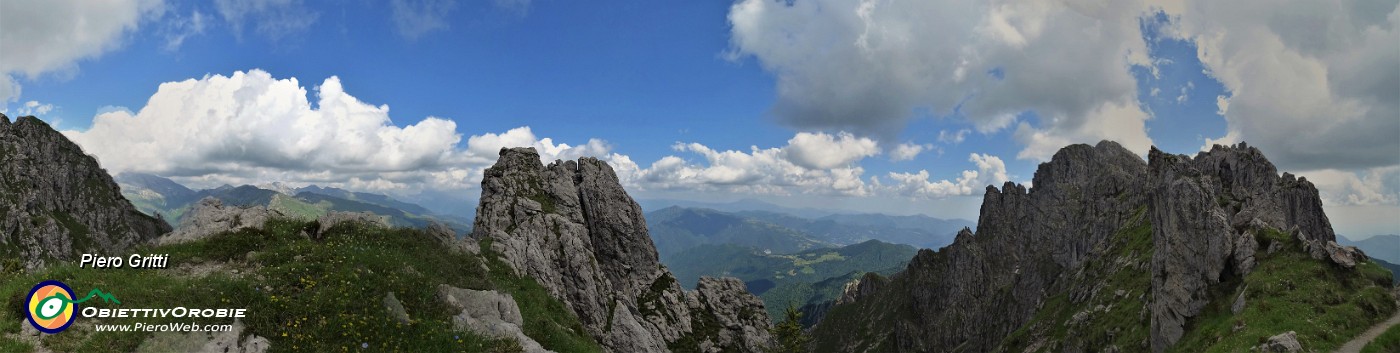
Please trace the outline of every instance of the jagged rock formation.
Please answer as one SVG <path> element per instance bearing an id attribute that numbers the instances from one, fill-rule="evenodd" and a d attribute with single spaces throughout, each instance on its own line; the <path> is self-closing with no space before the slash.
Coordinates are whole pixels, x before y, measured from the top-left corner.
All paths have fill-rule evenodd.
<path id="1" fill-rule="evenodd" d="M 1226 276 L 1243 276 L 1252 271 L 1257 244 L 1253 233 L 1267 228 L 1292 230 L 1305 244 L 1320 244 L 1315 248 L 1337 247 L 1330 222 L 1324 213 L 1316 188 L 1305 179 L 1285 173 L 1280 177 L 1276 169 L 1259 150 L 1242 143 L 1232 147 L 1217 146 L 1192 158 L 1187 156 L 1166 154 L 1154 148 L 1149 152 L 1151 197 L 1154 249 L 1152 264 L 1153 285 L 1151 346 L 1154 352 L 1164 351 L 1182 336 L 1188 319 L 1199 314 L 1209 300 L 1208 289 Z M 1339 250 L 1336 261 L 1354 258 Z"/>
<path id="2" fill-rule="evenodd" d="M 663 266 L 649 237 L 641 208 L 623 190 L 610 166 L 592 157 L 543 165 L 533 148 L 502 149 L 497 163 L 486 170 L 472 238 L 491 240 L 491 249 L 517 273 L 532 277 L 573 310 L 593 337 L 611 352 L 664 352 L 680 346 L 703 351 L 757 351 L 767 345 L 769 320 L 760 301 L 745 291 L 742 283 L 730 280 L 706 280 L 696 292 L 685 292 Z"/>
<path id="3" fill-rule="evenodd" d="M 81 148 L 37 118 L 21 117 L 12 124 L 7 116 L 0 114 L 0 252 L 7 258 L 18 259 L 26 269 L 42 265 L 46 259 L 69 259 L 83 252 L 115 253 L 170 231 L 170 227 L 164 220 L 144 215 L 123 198 L 115 182 L 98 164 L 94 158 L 82 152 Z"/>
<path id="4" fill-rule="evenodd" d="M 264 206 L 239 207 L 235 206 L 226 206 L 218 199 L 211 197 L 206 197 L 198 202 L 193 208 L 182 220 L 178 228 L 174 231 L 157 239 L 156 243 L 161 245 L 195 241 L 220 233 L 250 228 L 260 228 L 270 219 L 276 217 L 285 217 L 279 212 L 271 210 Z"/>
<path id="5" fill-rule="evenodd" d="M 1032 191 L 1009 181 L 999 189 L 987 187 L 976 232 L 962 230 L 952 245 L 938 251 L 921 250 L 904 271 L 884 281 L 868 276 L 849 288 L 841 301 L 813 331 L 817 349 L 833 351 L 977 352 L 998 351 L 1038 351 L 1053 343 L 1054 351 L 1163 351 L 1180 339 L 1188 324 L 1213 298 L 1211 290 L 1229 278 L 1241 278 L 1254 268 L 1256 253 L 1279 251 L 1277 242 L 1261 250 L 1255 234 L 1265 229 L 1290 230 L 1313 254 L 1346 269 L 1365 258 L 1364 253 L 1338 246 L 1313 184 L 1289 174 L 1280 175 L 1258 150 L 1244 145 L 1218 146 L 1193 158 L 1151 150 L 1148 163 L 1112 141 L 1065 147 L 1035 172 Z M 1036 334 L 1052 331 L 1103 334 L 1093 342 L 1077 339 L 1061 342 L 1036 341 Z M 1131 319 L 1133 327 L 1105 332 L 1087 325 L 1112 311 L 1116 320 Z M 1063 321 L 1032 321 L 1049 310 L 1063 316 Z M 1121 337 L 1142 337 L 1123 342 Z"/>
<path id="6" fill-rule="evenodd" d="M 386 218 L 367 211 L 355 212 L 331 211 L 317 219 L 318 229 L 316 234 L 323 234 L 327 231 L 336 226 L 345 223 L 361 223 L 379 227 L 390 227 L 391 225 Z"/>
<path id="7" fill-rule="evenodd" d="M 437 298 L 455 310 L 460 310 L 459 314 L 453 316 L 453 329 L 470 331 L 494 338 L 515 339 L 525 353 L 535 353 L 550 352 L 523 332 L 524 320 L 517 304 L 511 295 L 490 291 L 463 289 L 443 284 L 438 287 Z"/>

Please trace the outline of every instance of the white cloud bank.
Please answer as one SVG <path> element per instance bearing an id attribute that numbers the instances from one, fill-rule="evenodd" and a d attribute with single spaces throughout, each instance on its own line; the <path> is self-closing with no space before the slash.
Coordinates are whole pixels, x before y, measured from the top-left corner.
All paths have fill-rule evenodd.
<path id="1" fill-rule="evenodd" d="M 72 73 L 79 60 L 97 57 L 120 46 L 124 35 L 135 30 L 143 20 L 163 13 L 165 7 L 160 0 L 131 0 L 97 1 L 72 0 L 22 1 L 0 1 L 0 105 L 15 101 L 21 96 L 22 88 L 17 77 L 33 79 L 47 73 Z"/>
<path id="2" fill-rule="evenodd" d="M 973 2 L 959 1 L 804 0 L 794 1 L 744 0 L 732 5 L 728 18 L 731 24 L 731 60 L 753 56 L 765 69 L 777 75 L 778 97 L 773 110 L 783 122 L 803 129 L 840 129 L 888 138 L 904 128 L 916 109 L 929 109 L 939 115 L 949 115 L 957 107 L 979 131 L 986 133 L 1015 126 L 1017 139 L 1026 147 L 1018 158 L 1045 160 L 1066 143 L 1114 139 L 1135 152 L 1145 153 L 1151 143 L 1143 124 L 1148 117 L 1136 99 L 1136 83 L 1129 70 L 1132 65 L 1151 65 L 1137 20 L 1146 8 L 1141 2 L 1119 1 L 1092 4 L 1076 2 L 1012 1 Z M 1037 124 L 1015 123 L 1017 114 L 1034 110 L 1041 118 Z"/>
<path id="3" fill-rule="evenodd" d="M 894 173 L 889 176 L 901 183 L 883 187 L 875 176 L 866 179 L 860 161 L 882 154 L 879 142 L 847 133 L 804 132 L 795 134 L 783 147 L 720 152 L 699 143 L 676 143 L 675 152 L 701 156 L 704 162 L 695 163 L 678 156 L 665 156 L 643 169 L 628 156 L 615 153 L 606 141 L 595 138 L 574 146 L 536 135 L 529 127 L 466 136 L 455 121 L 431 116 L 403 127 L 394 123 L 388 106 L 365 103 L 351 95 L 338 77 L 329 77 L 309 91 L 295 78 L 278 79 L 261 69 L 162 84 L 138 112 L 114 108 L 95 116 L 90 130 L 64 132 L 113 173 L 136 172 L 158 174 L 203 188 L 226 184 L 259 184 L 278 181 L 294 185 L 314 184 L 402 195 L 433 191 L 463 191 L 478 187 L 484 169 L 494 163 L 502 147 L 535 147 L 544 162 L 594 155 L 613 164 L 625 186 L 638 190 L 717 191 L 776 195 L 907 196 L 931 198 L 971 194 L 986 185 L 1007 181 L 1005 166 L 998 157 L 973 154 L 970 160 L 977 170 L 964 171 L 956 181 L 929 181 L 929 173 L 922 170 L 920 182 L 958 186 L 935 191 L 915 191 L 908 177 Z M 897 146 L 895 155 L 918 154 L 898 151 L 909 146 Z"/>
<path id="4" fill-rule="evenodd" d="M 88 131 L 64 131 L 112 172 L 145 172 L 176 177 L 199 184 L 236 184 L 275 181 L 343 186 L 361 190 L 411 192 L 426 189 L 467 189 L 480 181 L 481 169 L 494 162 L 501 146 L 535 146 L 546 160 L 605 154 L 609 147 L 598 139 L 576 147 L 539 138 L 527 127 L 469 137 L 465 148 L 458 148 L 462 138 L 454 121 L 433 117 L 400 128 L 392 123 L 387 105 L 373 106 L 348 94 L 337 77 L 328 78 L 315 88 L 315 105 L 307 98 L 307 91 L 295 78 L 276 79 L 260 69 L 162 84 L 145 106 L 135 113 L 119 109 L 97 115 Z"/>

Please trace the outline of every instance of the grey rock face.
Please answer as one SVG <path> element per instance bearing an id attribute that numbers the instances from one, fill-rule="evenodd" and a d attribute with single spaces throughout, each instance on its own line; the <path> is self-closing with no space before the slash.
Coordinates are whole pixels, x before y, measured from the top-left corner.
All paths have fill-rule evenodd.
<path id="1" fill-rule="evenodd" d="M 437 294 L 440 301 L 461 312 L 453 317 L 454 329 L 472 331 L 489 337 L 498 338 L 515 339 L 526 353 L 550 352 L 522 332 L 523 318 L 516 303 L 511 295 L 490 291 L 482 291 L 458 288 L 443 284 L 439 286 Z"/>
<path id="2" fill-rule="evenodd" d="M 1281 176 L 1259 150 L 1241 143 L 1235 146 L 1217 146 L 1194 157 L 1166 154 L 1154 148 L 1149 153 L 1151 214 L 1153 225 L 1154 254 L 1152 263 L 1153 285 L 1151 344 L 1153 351 L 1160 352 L 1175 343 L 1184 333 L 1185 322 L 1200 313 L 1207 303 L 1209 287 L 1219 283 L 1224 275 L 1245 276 L 1253 269 L 1256 246 L 1253 233 L 1263 228 L 1296 229 L 1303 243 L 1320 244 L 1317 248 L 1324 252 L 1328 243 L 1335 243 L 1335 235 L 1321 205 L 1316 188 L 1308 181 L 1286 173 Z M 1339 264 L 1351 257 L 1339 251 Z"/>
<path id="3" fill-rule="evenodd" d="M 452 251 L 460 253 L 480 254 L 480 248 L 476 241 L 468 239 L 458 239 L 457 234 L 452 228 L 442 223 L 435 221 L 430 221 L 425 230 L 427 235 Z"/>
<path id="4" fill-rule="evenodd" d="M 669 352 L 668 345 L 684 338 L 718 349 L 759 350 L 768 339 L 768 320 L 760 301 L 742 291 L 728 295 L 753 299 L 706 304 L 702 294 L 685 292 L 660 263 L 639 206 L 625 193 L 610 165 L 591 157 L 575 161 L 557 161 L 545 166 L 533 148 L 502 149 L 497 163 L 486 170 L 472 238 L 492 240 L 492 248 L 516 273 L 536 279 L 556 298 L 567 304 L 604 348 L 617 352 Z M 757 325 L 723 330 L 695 330 L 696 323 L 720 321 L 718 312 L 746 314 L 729 318 L 731 323 Z M 716 286 L 711 298 L 733 288 L 729 285 Z"/>
<path id="5" fill-rule="evenodd" d="M 892 276 L 885 287 L 860 296 L 858 305 L 869 301 L 870 313 L 855 326 L 876 329 L 891 327 L 890 332 L 830 332 L 820 323 L 815 331 L 816 345 L 848 351 L 883 340 L 885 346 L 902 352 L 993 351 L 1005 336 L 1030 321 L 1047 293 L 1068 291 L 1066 277 L 1088 260 L 1097 246 L 1127 224 L 1147 202 L 1141 177 L 1147 170 L 1146 162 L 1114 142 L 1101 142 L 1097 146 L 1075 145 L 1064 148 L 1037 170 L 1030 192 L 1023 186 L 1008 182 L 1001 188 L 987 187 L 976 233 L 966 229 L 957 235 L 953 244 L 938 251 L 922 249 L 902 272 Z M 892 309 L 883 303 L 903 303 Z"/>
<path id="6" fill-rule="evenodd" d="M 1151 149 L 1148 162 L 1107 140 L 1095 146 L 1068 145 L 1036 170 L 1032 191 L 1013 183 L 986 189 L 976 233 L 966 230 L 958 234 L 953 244 L 938 251 L 921 250 L 903 272 L 893 275 L 887 283 L 870 290 L 849 288 L 840 305 L 856 305 L 857 317 L 842 317 L 834 330 L 871 331 L 859 334 L 827 330 L 825 322 L 815 327 L 816 345 L 849 352 L 861 347 L 910 352 L 937 351 L 994 351 L 1010 333 L 1026 325 L 1051 295 L 1067 295 L 1071 304 L 1099 295 L 1097 283 L 1084 281 L 1085 264 L 1112 245 L 1105 241 L 1118 230 L 1137 226 L 1139 211 L 1151 225 L 1152 253 L 1150 262 L 1120 263 L 1114 266 L 1149 270 L 1152 286 L 1137 296 L 1147 303 L 1139 313 L 1150 334 L 1140 347 L 1114 347 L 1131 350 L 1164 351 L 1183 336 L 1186 323 L 1201 312 L 1211 298 L 1211 289 L 1227 278 L 1243 276 L 1254 270 L 1257 252 L 1284 251 L 1276 242 L 1261 250 L 1255 236 L 1264 229 L 1291 230 L 1314 256 L 1348 268 L 1365 259 L 1364 254 L 1335 245 L 1335 236 L 1312 183 L 1278 171 L 1258 150 L 1245 145 L 1217 146 L 1194 157 L 1172 155 Z M 1053 324 L 1069 326 L 1092 319 L 1108 307 L 1077 311 L 1067 322 Z M 1104 348 L 1064 346 L 1064 351 L 1089 351 Z M 1239 299 L 1232 309 L 1242 311 L 1246 303 Z M 1039 347 L 1046 342 L 1031 342 L 1029 347 Z"/>
<path id="7" fill-rule="evenodd" d="M 170 231 L 170 227 L 164 220 L 143 215 L 121 195 L 118 186 L 94 158 L 84 153 L 81 148 L 37 118 L 21 117 L 12 124 L 5 115 L 0 115 L 0 256 L 23 259 L 25 268 L 34 268 L 42 265 L 46 259 L 66 260 L 85 252 L 116 253 Z"/>
<path id="8" fill-rule="evenodd" d="M 1293 330 L 1285 333 L 1270 337 L 1265 343 L 1257 347 L 1260 352 L 1277 352 L 1282 353 L 1303 352 L 1301 344 L 1297 341 L 1296 334 Z"/>
<path id="9" fill-rule="evenodd" d="M 189 213 L 185 216 L 180 225 L 175 231 L 157 239 L 156 243 L 160 245 L 187 242 L 203 239 L 216 234 L 250 228 L 260 228 L 271 218 L 284 216 L 279 212 L 262 206 L 246 207 L 226 206 L 218 199 L 211 197 L 206 197 L 198 202 Z"/>

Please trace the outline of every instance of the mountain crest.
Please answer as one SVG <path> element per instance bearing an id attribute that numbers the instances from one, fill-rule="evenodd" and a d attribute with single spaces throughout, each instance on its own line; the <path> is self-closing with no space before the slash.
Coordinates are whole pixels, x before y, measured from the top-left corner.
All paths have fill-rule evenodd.
<path id="1" fill-rule="evenodd" d="M 767 345 L 769 320 L 760 300 L 745 291 L 741 281 L 702 278 L 695 292 L 684 292 L 671 273 L 660 264 L 640 207 L 624 191 L 611 167 L 597 159 L 584 157 L 576 161 L 558 161 L 544 166 L 534 148 L 502 148 L 498 162 L 484 172 L 482 192 L 472 237 L 490 241 L 492 249 L 519 274 L 535 278 L 555 297 L 568 305 L 603 346 L 616 352 L 686 350 L 702 346 L 744 351 L 758 351 Z"/>
<path id="2" fill-rule="evenodd" d="M 21 259 L 25 268 L 39 267 L 48 259 L 69 259 L 86 252 L 114 252 L 143 242 L 170 231 L 170 227 L 164 220 L 143 215 L 121 195 L 118 186 L 94 158 L 84 153 L 81 148 L 40 120 L 31 116 L 20 117 L 12 124 L 6 115 L 0 114 L 0 245 L 0 249 L 19 252 L 5 255 L 11 259 Z"/>

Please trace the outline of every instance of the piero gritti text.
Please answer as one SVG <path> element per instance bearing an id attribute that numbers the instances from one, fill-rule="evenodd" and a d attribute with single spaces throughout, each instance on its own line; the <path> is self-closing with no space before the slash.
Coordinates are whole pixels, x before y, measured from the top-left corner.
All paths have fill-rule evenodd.
<path id="1" fill-rule="evenodd" d="M 139 254 L 132 254 L 126 257 L 114 256 L 100 256 L 92 254 L 82 254 L 79 260 L 79 268 L 122 268 L 145 269 L 162 269 L 167 267 L 169 254 L 148 254 L 144 255 Z"/>

